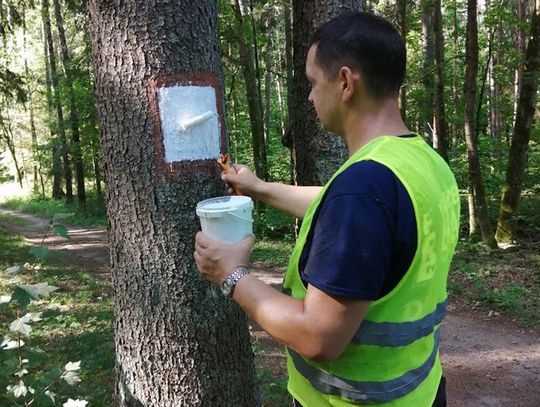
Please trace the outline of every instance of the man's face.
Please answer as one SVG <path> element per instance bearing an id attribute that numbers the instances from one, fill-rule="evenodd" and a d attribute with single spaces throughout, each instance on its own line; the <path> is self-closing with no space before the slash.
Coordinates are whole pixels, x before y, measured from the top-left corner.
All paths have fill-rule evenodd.
<path id="1" fill-rule="evenodd" d="M 339 128 L 338 104 L 340 96 L 339 93 L 339 84 L 336 78 L 330 80 L 327 75 L 316 61 L 315 57 L 316 55 L 317 45 L 313 45 L 308 52 L 306 63 L 306 76 L 311 85 L 311 90 L 308 99 L 313 104 L 322 126 L 329 130 L 339 134 L 338 128 Z"/>

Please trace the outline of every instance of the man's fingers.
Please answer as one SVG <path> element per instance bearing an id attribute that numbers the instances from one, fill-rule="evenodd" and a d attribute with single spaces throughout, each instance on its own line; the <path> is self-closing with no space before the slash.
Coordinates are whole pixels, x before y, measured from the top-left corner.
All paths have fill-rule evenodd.
<path id="1" fill-rule="evenodd" d="M 196 245 L 198 245 L 203 249 L 205 249 L 209 247 L 214 241 L 213 239 L 206 235 L 201 231 L 197 232 L 197 233 L 195 237 L 195 241 Z"/>

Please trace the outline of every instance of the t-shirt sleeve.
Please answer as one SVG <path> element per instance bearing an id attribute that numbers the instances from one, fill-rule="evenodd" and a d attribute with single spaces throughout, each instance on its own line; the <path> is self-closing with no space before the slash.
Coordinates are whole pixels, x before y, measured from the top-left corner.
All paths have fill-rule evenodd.
<path id="1" fill-rule="evenodd" d="M 375 300 L 379 297 L 391 265 L 391 260 L 393 228 L 391 211 L 379 198 L 369 193 L 351 193 L 330 196 L 323 202 L 316 225 L 307 262 L 301 276 L 304 281 L 329 294 L 339 297 L 367 300 Z"/>

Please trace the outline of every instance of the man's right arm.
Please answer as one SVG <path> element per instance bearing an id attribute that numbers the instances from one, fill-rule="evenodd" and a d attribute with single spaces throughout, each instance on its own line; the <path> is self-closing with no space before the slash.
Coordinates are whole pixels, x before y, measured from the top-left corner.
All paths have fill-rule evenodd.
<path id="1" fill-rule="evenodd" d="M 266 182 L 260 179 L 246 166 L 234 165 L 235 169 L 238 171 L 237 174 L 223 174 L 222 178 L 227 184 L 232 185 L 240 192 L 253 198 L 261 201 L 277 209 L 285 212 L 297 218 L 302 219 L 311 203 L 323 187 L 286 185 L 281 183 Z"/>

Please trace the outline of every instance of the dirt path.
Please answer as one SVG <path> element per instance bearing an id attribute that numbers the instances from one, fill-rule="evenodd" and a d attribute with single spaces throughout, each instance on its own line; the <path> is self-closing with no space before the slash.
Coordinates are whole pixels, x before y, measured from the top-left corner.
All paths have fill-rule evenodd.
<path id="1" fill-rule="evenodd" d="M 503 315 L 489 312 L 483 309 L 475 309 L 460 303 L 459 298 L 451 298 L 448 315 L 443 325 L 441 339 L 441 356 L 447 380 L 448 407 L 540 407 L 540 329 L 524 329 Z M 62 256 L 65 263 L 81 267 L 102 278 L 109 278 L 107 232 L 100 230 L 68 226 L 70 240 L 55 236 L 49 236 L 44 242 L 50 248 L 69 255 Z M 9 216 L 5 218 L 0 217 L 0 224 L 11 233 L 23 235 L 30 244 L 39 244 L 43 236 L 43 228 L 47 223 L 46 219 L 0 208 L 0 213 L 27 219 L 24 223 L 10 221 Z M 284 373 L 284 358 L 282 348 L 265 333 L 254 326 L 253 335 L 265 350 L 264 364 L 277 374 Z M 265 268 L 264 264 L 257 263 L 252 266 L 256 275 L 268 283 L 278 287 L 281 281 L 282 270 Z"/>

